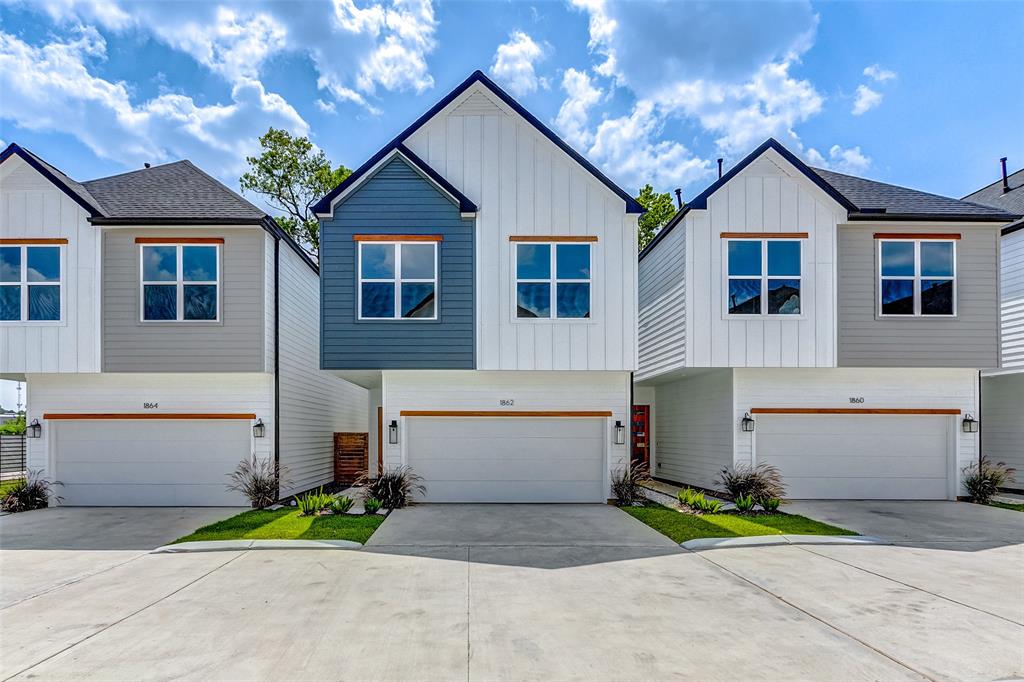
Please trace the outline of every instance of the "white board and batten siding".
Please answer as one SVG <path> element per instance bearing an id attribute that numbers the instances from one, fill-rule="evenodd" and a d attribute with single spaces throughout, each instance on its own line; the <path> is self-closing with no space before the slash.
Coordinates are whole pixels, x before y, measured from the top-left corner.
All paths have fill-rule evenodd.
<path id="1" fill-rule="evenodd" d="M 62 248 L 62 318 L 61 322 L 15 323 L 0 323 L 0 375 L 18 376 L 29 373 L 75 373 L 100 371 L 98 302 L 99 242 L 96 228 L 87 222 L 88 214 L 82 207 L 17 156 L 11 156 L 0 168 L 0 238 L 61 238 L 69 240 Z"/>
<path id="2" fill-rule="evenodd" d="M 686 230 L 682 226 L 672 231 L 638 265 L 639 324 L 639 368 L 636 375 L 637 381 L 684 367 L 686 362 L 686 339 L 685 238 Z"/>
<path id="3" fill-rule="evenodd" d="M 626 465 L 629 451 L 628 443 L 615 446 L 613 430 L 616 421 L 629 425 L 629 392 L 630 376 L 628 372 L 524 371 L 512 372 L 488 371 L 422 371 L 387 371 L 383 372 L 382 395 L 384 410 L 384 463 L 389 469 L 408 463 L 409 421 L 418 417 L 402 417 L 402 411 L 472 411 L 611 412 L 611 417 L 600 417 L 606 445 L 604 465 L 610 474 Z M 388 443 L 387 426 L 392 420 L 398 421 L 400 429 L 398 444 Z M 526 428 L 536 420 L 557 419 L 562 417 L 497 417 L 526 424 Z"/>
<path id="4" fill-rule="evenodd" d="M 367 430 L 367 414 L 368 394 L 366 389 L 319 370 L 319 351 L 320 337 L 319 318 L 320 304 L 318 275 L 296 254 L 282 243 L 279 254 L 280 262 L 279 276 L 280 298 L 279 336 L 280 426 L 280 464 L 286 468 L 291 485 L 282 489 L 282 495 L 288 495 L 331 482 L 334 478 L 333 463 L 333 433 L 338 432 L 363 432 Z"/>
<path id="5" fill-rule="evenodd" d="M 626 214 L 624 201 L 480 84 L 475 84 L 407 139 L 405 144 L 477 204 L 476 281 L 476 367 L 481 370 L 635 370 L 637 350 L 636 237 L 637 216 Z M 512 235 L 565 236 L 597 236 L 592 252 L 591 319 L 578 321 L 528 321 L 515 319 L 515 286 Z"/>
<path id="6" fill-rule="evenodd" d="M 28 440 L 28 468 L 39 469 L 50 479 L 55 454 L 49 437 L 55 429 L 61 429 L 61 420 L 44 420 L 44 413 L 71 413 L 75 414 L 120 413 L 223 413 L 254 414 L 267 425 L 266 437 L 251 439 L 250 449 L 238 457 L 253 453 L 262 458 L 272 457 L 273 433 L 273 376 L 265 373 L 240 373 L 84 374 L 51 374 L 29 375 L 27 379 L 27 420 L 38 419 L 43 426 L 41 438 Z M 179 430 L 189 430 L 190 422 L 185 420 L 174 420 Z M 120 422 L 116 420 L 103 420 L 109 430 L 116 431 Z M 144 403 L 157 404 L 155 408 L 146 409 Z M 251 422 L 246 422 L 251 437 Z"/>
<path id="7" fill-rule="evenodd" d="M 888 434 L 885 421 L 904 420 L 905 426 L 892 432 L 894 436 L 919 430 L 925 436 L 945 439 L 948 432 L 951 443 L 949 448 L 942 447 L 940 453 L 951 452 L 947 470 L 955 483 L 962 468 L 976 461 L 978 453 L 978 434 L 963 433 L 960 427 L 961 416 L 971 413 L 976 419 L 980 411 L 977 371 L 968 369 L 894 369 L 839 368 L 835 369 L 793 369 L 780 376 L 779 370 L 757 369 L 735 369 L 733 427 L 736 464 L 758 463 L 758 439 L 764 425 L 769 432 L 781 421 L 795 419 L 787 415 L 753 415 L 757 424 L 754 433 L 743 432 L 740 425 L 744 414 L 754 408 L 868 408 L 925 410 L 934 409 L 959 409 L 959 415 L 849 415 L 864 422 L 862 450 L 870 449 L 869 438 Z M 824 431 L 830 441 L 839 444 L 844 438 L 840 423 L 846 415 L 821 415 L 822 420 L 831 420 L 835 427 Z M 792 428 L 805 439 L 814 439 L 814 417 L 800 415 L 801 422 Z M 874 468 L 879 483 L 873 489 L 884 495 L 884 487 L 894 485 L 885 480 L 891 473 L 889 466 Z M 954 483 L 950 495 L 958 488 Z"/>
<path id="8" fill-rule="evenodd" d="M 1001 238 L 1000 298 L 1001 318 L 1001 368 L 1020 368 L 1024 371 L 1024 230 L 1018 230 Z"/>
<path id="9" fill-rule="evenodd" d="M 686 346 L 685 355 L 687 367 L 834 367 L 836 363 L 836 225 L 845 218 L 845 210 L 774 151 L 770 150 L 709 197 L 706 210 L 693 210 L 684 218 L 686 239 Z M 725 312 L 726 282 L 726 240 L 719 235 L 724 232 L 807 232 L 808 237 L 802 241 L 802 262 L 801 315 L 730 319 Z"/>

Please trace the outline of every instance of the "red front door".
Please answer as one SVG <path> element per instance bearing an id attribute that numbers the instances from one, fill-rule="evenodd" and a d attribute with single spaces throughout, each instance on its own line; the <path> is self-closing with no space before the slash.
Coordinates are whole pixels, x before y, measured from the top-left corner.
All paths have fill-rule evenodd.
<path id="1" fill-rule="evenodd" d="M 632 409 L 632 460 L 634 464 L 642 464 L 649 467 L 650 461 L 649 449 L 650 445 L 650 405 L 634 405 Z"/>

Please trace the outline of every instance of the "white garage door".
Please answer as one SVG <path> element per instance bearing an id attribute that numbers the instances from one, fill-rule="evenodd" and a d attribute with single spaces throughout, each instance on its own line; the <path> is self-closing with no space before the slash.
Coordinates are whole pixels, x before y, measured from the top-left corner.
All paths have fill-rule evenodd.
<path id="1" fill-rule="evenodd" d="M 756 460 L 777 466 L 783 475 L 788 497 L 795 499 L 947 499 L 952 458 L 951 418 L 947 416 L 923 415 L 779 415 L 757 414 L 755 438 Z"/>
<path id="2" fill-rule="evenodd" d="M 407 418 L 407 451 L 409 465 L 424 478 L 427 502 L 605 502 L 604 420 L 589 418 L 514 418 L 462 417 L 428 418 Z"/>
<path id="3" fill-rule="evenodd" d="M 241 459 L 249 455 L 251 447 L 251 425 L 245 420 L 148 421 L 78 420 L 54 422 L 54 478 L 65 485 L 57 487 L 57 494 L 63 497 L 65 505 L 136 506 L 228 506 L 247 504 L 240 494 L 225 490 L 228 478 Z"/>

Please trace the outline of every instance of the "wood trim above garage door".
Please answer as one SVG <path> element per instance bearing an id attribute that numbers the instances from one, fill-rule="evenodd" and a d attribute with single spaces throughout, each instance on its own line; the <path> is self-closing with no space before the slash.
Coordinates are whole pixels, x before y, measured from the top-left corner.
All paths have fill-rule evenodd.
<path id="1" fill-rule="evenodd" d="M 246 413 L 43 413 L 43 419 L 48 420 L 252 420 L 256 418 L 256 414 Z"/>
<path id="2" fill-rule="evenodd" d="M 403 417 L 592 417 L 612 417 L 612 411 L 458 411 L 402 410 L 399 415 Z"/>
<path id="3" fill-rule="evenodd" d="M 751 414 L 818 414 L 889 415 L 961 415 L 961 409 L 925 408 L 921 409 L 909 408 L 796 408 L 784 407 L 782 408 L 754 408 L 750 409 Z"/>

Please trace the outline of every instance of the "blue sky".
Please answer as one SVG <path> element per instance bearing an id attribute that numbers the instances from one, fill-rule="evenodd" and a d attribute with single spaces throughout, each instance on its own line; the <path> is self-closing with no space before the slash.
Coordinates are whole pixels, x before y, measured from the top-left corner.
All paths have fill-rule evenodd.
<path id="1" fill-rule="evenodd" d="M 355 167 L 475 69 L 484 70 L 631 193 L 647 181 L 663 192 L 681 185 L 689 198 L 713 180 L 716 157 L 733 163 L 771 134 L 813 164 L 958 197 L 997 179 L 997 157 L 1009 156 L 1011 171 L 1024 166 L 1024 135 L 1019 124 L 1024 105 L 1024 79 L 1015 54 L 1024 31 L 1024 2 L 685 3 L 572 0 L 545 2 L 431 2 L 427 0 L 339 0 L 328 2 L 127 2 L 123 0 L 0 0 L 0 140 L 26 146 L 80 180 L 188 157 L 233 187 L 261 133 L 272 125 L 310 136 L 334 161 Z M 9 383 L 1 382 L 0 405 L 14 403 Z"/>

